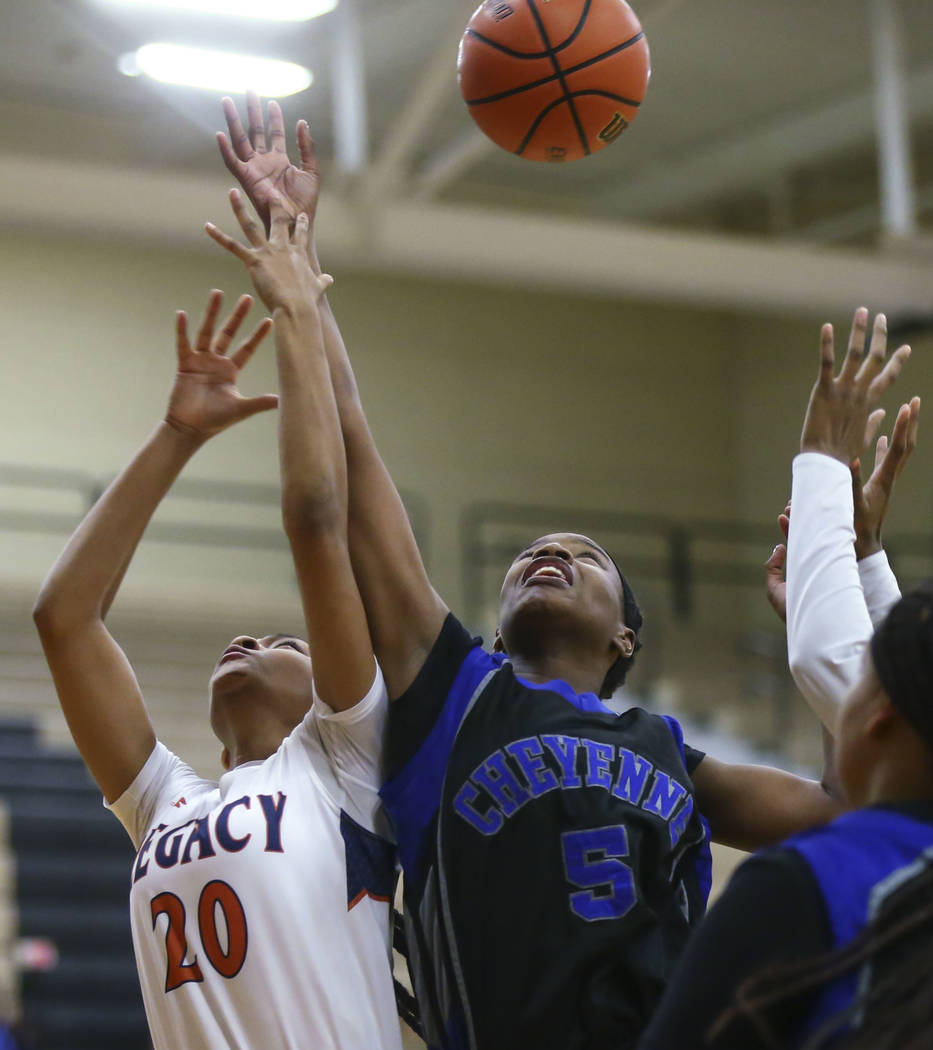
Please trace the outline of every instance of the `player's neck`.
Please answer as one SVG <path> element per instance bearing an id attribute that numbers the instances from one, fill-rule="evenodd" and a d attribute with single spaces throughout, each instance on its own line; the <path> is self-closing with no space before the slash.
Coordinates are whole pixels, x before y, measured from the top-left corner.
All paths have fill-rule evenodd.
<path id="1" fill-rule="evenodd" d="M 581 658 L 579 654 L 553 652 L 531 655 L 519 653 L 508 654 L 516 675 L 536 684 L 557 680 L 565 681 L 578 693 L 594 693 L 598 694 L 606 673 L 598 668 L 594 670 L 594 661 Z"/>
<path id="2" fill-rule="evenodd" d="M 933 771 L 930 767 L 926 752 L 914 756 L 904 749 L 899 749 L 874 763 L 864 791 L 864 805 L 905 802 L 928 798 L 933 800 Z"/>
<path id="3" fill-rule="evenodd" d="M 275 753 L 292 728 L 284 725 L 277 719 L 267 718 L 253 719 L 250 724 L 235 727 L 232 743 L 229 747 L 231 769 L 248 762 L 263 761 Z"/>

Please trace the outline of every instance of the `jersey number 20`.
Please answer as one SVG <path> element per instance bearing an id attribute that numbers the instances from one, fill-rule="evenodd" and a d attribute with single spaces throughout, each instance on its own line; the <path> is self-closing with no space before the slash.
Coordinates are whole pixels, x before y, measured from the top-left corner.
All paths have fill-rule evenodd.
<path id="1" fill-rule="evenodd" d="M 222 880 L 215 880 L 206 884 L 201 893 L 198 906 L 198 930 L 205 955 L 214 969 L 223 977 L 232 978 L 240 971 L 245 960 L 247 945 L 247 925 L 242 905 L 234 890 Z M 184 962 L 189 952 L 185 929 L 186 916 L 183 902 L 175 894 L 164 892 L 151 899 L 151 911 L 154 930 L 159 916 L 165 914 L 168 919 L 166 934 L 167 967 L 165 991 L 169 992 L 190 981 L 203 982 L 203 975 L 196 954 L 190 963 Z M 217 926 L 218 907 L 222 913 L 226 932 L 226 949 L 222 945 Z"/>
<path id="2" fill-rule="evenodd" d="M 622 824 L 592 829 L 566 832 L 560 836 L 566 877 L 572 885 L 580 888 L 578 892 L 571 892 L 569 896 L 570 909 L 577 915 L 587 921 L 620 918 L 630 911 L 636 900 L 633 870 L 620 859 L 629 856 L 627 830 Z"/>

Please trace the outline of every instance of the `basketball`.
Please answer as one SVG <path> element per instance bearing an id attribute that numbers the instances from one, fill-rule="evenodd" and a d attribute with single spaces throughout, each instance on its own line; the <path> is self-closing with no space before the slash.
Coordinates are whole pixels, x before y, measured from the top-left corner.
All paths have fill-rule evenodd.
<path id="1" fill-rule="evenodd" d="M 458 76 L 461 93 L 476 124 L 497 145 L 525 159 L 556 162 L 575 160 L 596 152 L 615 140 L 633 120 L 644 97 L 650 73 L 649 49 L 638 18 L 625 0 L 487 0 L 474 13 L 461 40 L 458 59 Z"/>

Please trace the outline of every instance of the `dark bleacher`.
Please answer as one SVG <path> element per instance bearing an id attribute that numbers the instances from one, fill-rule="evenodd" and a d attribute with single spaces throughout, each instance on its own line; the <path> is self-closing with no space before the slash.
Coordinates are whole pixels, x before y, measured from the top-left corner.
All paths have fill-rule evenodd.
<path id="1" fill-rule="evenodd" d="M 58 950 L 58 963 L 52 970 L 24 972 L 22 986 L 25 1025 L 39 1036 L 38 1050 L 147 1050 L 151 1046 L 137 980 L 128 916 L 128 894 L 133 848 L 117 819 L 103 809 L 100 794 L 77 755 L 44 749 L 29 721 L 0 719 L 0 795 L 10 812 L 10 837 L 16 865 L 16 897 L 20 937 L 49 939 Z"/>

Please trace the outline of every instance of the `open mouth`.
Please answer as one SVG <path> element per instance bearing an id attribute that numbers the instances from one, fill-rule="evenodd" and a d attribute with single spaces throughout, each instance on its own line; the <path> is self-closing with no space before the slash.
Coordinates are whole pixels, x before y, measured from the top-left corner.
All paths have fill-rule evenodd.
<path id="1" fill-rule="evenodd" d="M 522 586 L 537 584 L 564 586 L 571 586 L 573 582 L 573 569 L 567 562 L 560 558 L 546 557 L 533 560 L 522 574 L 521 581 Z"/>

